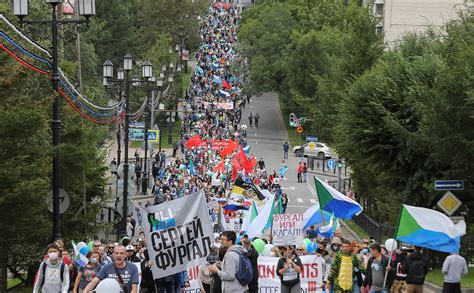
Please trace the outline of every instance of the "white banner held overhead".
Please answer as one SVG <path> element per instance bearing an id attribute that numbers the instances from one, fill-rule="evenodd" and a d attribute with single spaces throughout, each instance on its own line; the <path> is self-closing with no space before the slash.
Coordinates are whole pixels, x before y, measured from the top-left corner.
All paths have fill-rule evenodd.
<path id="1" fill-rule="evenodd" d="M 199 191 L 190 195 L 170 201 L 158 205 L 146 207 L 141 210 L 144 231 L 147 242 L 147 246 L 151 261 L 153 262 L 152 271 L 155 279 L 175 274 L 183 271 L 195 265 L 201 264 L 205 262 L 206 257 L 210 252 L 210 245 L 214 241 L 213 230 L 213 226 L 210 220 L 204 193 Z"/>

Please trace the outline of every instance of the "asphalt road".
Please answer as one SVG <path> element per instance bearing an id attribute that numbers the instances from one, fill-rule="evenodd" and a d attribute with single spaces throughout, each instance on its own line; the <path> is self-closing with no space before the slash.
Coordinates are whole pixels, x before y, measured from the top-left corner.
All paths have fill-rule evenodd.
<path id="1" fill-rule="evenodd" d="M 277 93 L 264 93 L 262 96 L 252 97 L 250 104 L 247 104 L 244 110 L 242 119 L 248 126 L 247 133 L 247 141 L 251 146 L 251 151 L 258 159 L 263 158 L 268 174 L 275 170 L 278 174 L 283 158 L 283 145 L 288 139 L 281 111 L 279 106 Z M 308 172 L 308 183 L 297 183 L 297 167 L 300 161 L 304 162 L 307 160 L 295 156 L 292 152 L 290 147 L 289 158 L 284 160 L 289 168 L 285 176 L 286 177 L 281 183 L 284 192 L 286 192 L 289 198 L 289 202 L 287 210 L 288 213 L 304 213 L 309 207 L 317 202 L 314 192 L 314 186 L 312 176 Z M 260 116 L 259 123 L 259 128 L 251 127 L 248 124 L 248 117 L 252 112 L 254 116 L 257 112 Z M 327 179 L 331 180 L 328 176 L 320 175 L 316 175 L 323 180 Z"/>

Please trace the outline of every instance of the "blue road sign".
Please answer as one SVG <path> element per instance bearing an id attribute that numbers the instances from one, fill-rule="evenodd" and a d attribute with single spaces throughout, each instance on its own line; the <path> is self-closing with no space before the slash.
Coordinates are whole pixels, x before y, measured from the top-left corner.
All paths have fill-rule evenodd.
<path id="1" fill-rule="evenodd" d="M 326 164 L 328 169 L 335 169 L 336 163 L 334 159 L 329 159 L 331 160 L 327 160 Z"/>
<path id="2" fill-rule="evenodd" d="M 149 130 L 147 134 L 148 137 L 147 138 L 149 142 L 159 142 L 159 130 Z"/>
<path id="3" fill-rule="evenodd" d="M 464 181 L 462 180 L 436 180 L 435 183 L 435 190 L 463 190 L 464 188 Z"/>
<path id="4" fill-rule="evenodd" d="M 306 137 L 306 141 L 311 142 L 316 142 L 318 141 L 318 137 L 316 136 L 307 135 Z"/>

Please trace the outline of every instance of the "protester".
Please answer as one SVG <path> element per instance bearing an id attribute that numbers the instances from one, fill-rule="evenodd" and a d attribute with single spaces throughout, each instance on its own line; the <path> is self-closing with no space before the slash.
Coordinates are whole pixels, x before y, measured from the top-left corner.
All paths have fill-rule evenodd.
<path id="1" fill-rule="evenodd" d="M 258 128 L 259 122 L 260 117 L 258 113 L 256 113 L 254 117 L 255 124 L 255 128 Z"/>
<path id="2" fill-rule="evenodd" d="M 285 142 L 283 145 L 283 150 L 284 154 L 283 155 L 283 159 L 288 159 L 288 156 L 289 146 L 288 142 Z"/>
<path id="3" fill-rule="evenodd" d="M 303 166 L 301 162 L 300 162 L 297 169 L 297 181 L 298 183 L 302 183 L 303 182 L 302 180 Z"/>
<path id="4" fill-rule="evenodd" d="M 138 269 L 134 264 L 126 261 L 126 248 L 121 245 L 114 248 L 114 257 L 115 261 L 104 266 L 99 272 L 96 276 L 86 287 L 83 292 L 88 293 L 96 287 L 99 282 L 107 278 L 111 278 L 118 281 L 119 284 L 122 289 L 120 293 L 125 293 L 125 290 L 130 293 L 137 293 L 138 285 L 139 282 Z"/>
<path id="5" fill-rule="evenodd" d="M 33 293 L 46 292 L 54 292 L 67 293 L 69 289 L 69 269 L 67 265 L 63 262 L 59 256 L 60 250 L 56 243 L 51 243 L 46 247 L 47 258 L 40 265 L 36 282 L 33 289 Z"/>
<path id="6" fill-rule="evenodd" d="M 389 265 L 389 257 L 382 253 L 381 245 L 377 243 L 370 245 L 371 254 L 372 256 L 368 263 L 366 277 L 364 281 L 364 286 L 370 288 L 370 293 L 387 293 L 393 282 L 393 274 L 389 273 L 387 279 L 385 280 L 386 271 L 390 272 L 391 268 Z"/>
<path id="7" fill-rule="evenodd" d="M 79 268 L 77 276 L 74 284 L 73 293 L 78 293 L 76 292 L 82 293 L 86 287 L 95 277 L 100 270 L 102 266 L 99 264 L 100 256 L 99 252 L 95 250 L 90 250 L 87 254 L 88 263 L 84 266 Z"/>
<path id="8" fill-rule="evenodd" d="M 131 245 L 127 245 L 126 248 L 126 261 L 131 262 L 141 262 L 140 258 L 137 257 L 135 252 L 135 248 Z"/>
<path id="9" fill-rule="evenodd" d="M 333 292 L 339 292 L 346 293 L 353 292 L 354 283 L 353 278 L 356 269 L 364 275 L 365 271 L 358 257 L 352 254 L 351 245 L 348 240 L 343 240 L 341 248 L 343 250 L 339 253 L 335 254 L 335 255 L 328 278 L 328 282 L 326 284 L 326 291 L 331 290 L 331 285 L 333 285 Z"/>
<path id="10" fill-rule="evenodd" d="M 291 245 L 286 247 L 284 252 L 284 256 L 279 259 L 277 266 L 277 273 L 280 278 L 281 283 L 281 287 L 280 292 L 285 293 L 301 293 L 300 273 L 302 272 L 303 268 L 302 262 L 295 252 L 295 248 Z"/>
<path id="11" fill-rule="evenodd" d="M 198 277 L 198 281 L 201 292 L 206 293 L 211 293 L 211 276 L 209 271 L 209 267 L 212 265 L 208 262 L 204 263 L 206 264 L 202 264 L 199 268 Z"/>
<path id="12" fill-rule="evenodd" d="M 155 281 L 152 272 L 151 268 L 153 264 L 149 257 L 148 249 L 144 249 L 144 260 L 140 263 L 142 278 L 140 284 L 140 292 L 145 293 L 156 293 Z"/>
<path id="13" fill-rule="evenodd" d="M 222 234 L 221 241 L 222 245 L 227 249 L 222 265 L 222 269 L 220 269 L 215 265 L 209 266 L 209 271 L 212 273 L 217 273 L 222 281 L 222 293 L 238 292 L 242 292 L 247 291 L 248 287 L 240 284 L 236 277 L 236 273 L 239 269 L 240 255 L 246 252 L 242 246 L 235 244 L 236 239 L 236 235 L 234 231 L 224 231 Z"/>
<path id="14" fill-rule="evenodd" d="M 244 239 L 242 243 L 243 248 L 247 251 L 246 254 L 250 261 L 252 266 L 253 272 L 253 277 L 251 282 L 248 286 L 249 288 L 248 293 L 257 293 L 259 292 L 258 285 L 258 280 L 259 276 L 258 271 L 258 260 L 259 254 L 255 249 L 249 239 Z"/>
<path id="15" fill-rule="evenodd" d="M 468 269 L 466 261 L 463 257 L 456 253 L 451 253 L 445 260 L 443 263 L 442 270 L 444 276 L 443 293 L 461 293 L 461 277 L 468 273 Z"/>
<path id="16" fill-rule="evenodd" d="M 428 269 L 428 257 L 422 254 L 422 248 L 415 245 L 415 251 L 410 255 L 406 258 L 403 266 L 403 270 L 407 275 L 406 282 L 407 284 L 406 289 L 406 293 L 423 293 L 423 286 Z"/>

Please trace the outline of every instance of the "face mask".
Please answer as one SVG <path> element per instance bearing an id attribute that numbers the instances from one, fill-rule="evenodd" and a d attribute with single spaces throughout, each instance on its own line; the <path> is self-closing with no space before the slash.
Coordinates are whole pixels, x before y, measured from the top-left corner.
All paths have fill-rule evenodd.
<path id="1" fill-rule="evenodd" d="M 97 258 L 91 258 L 90 261 L 90 263 L 94 264 L 97 263 Z"/>
<path id="2" fill-rule="evenodd" d="M 58 259 L 58 253 L 54 252 L 53 253 L 49 253 L 48 256 L 50 260 L 54 260 Z"/>

